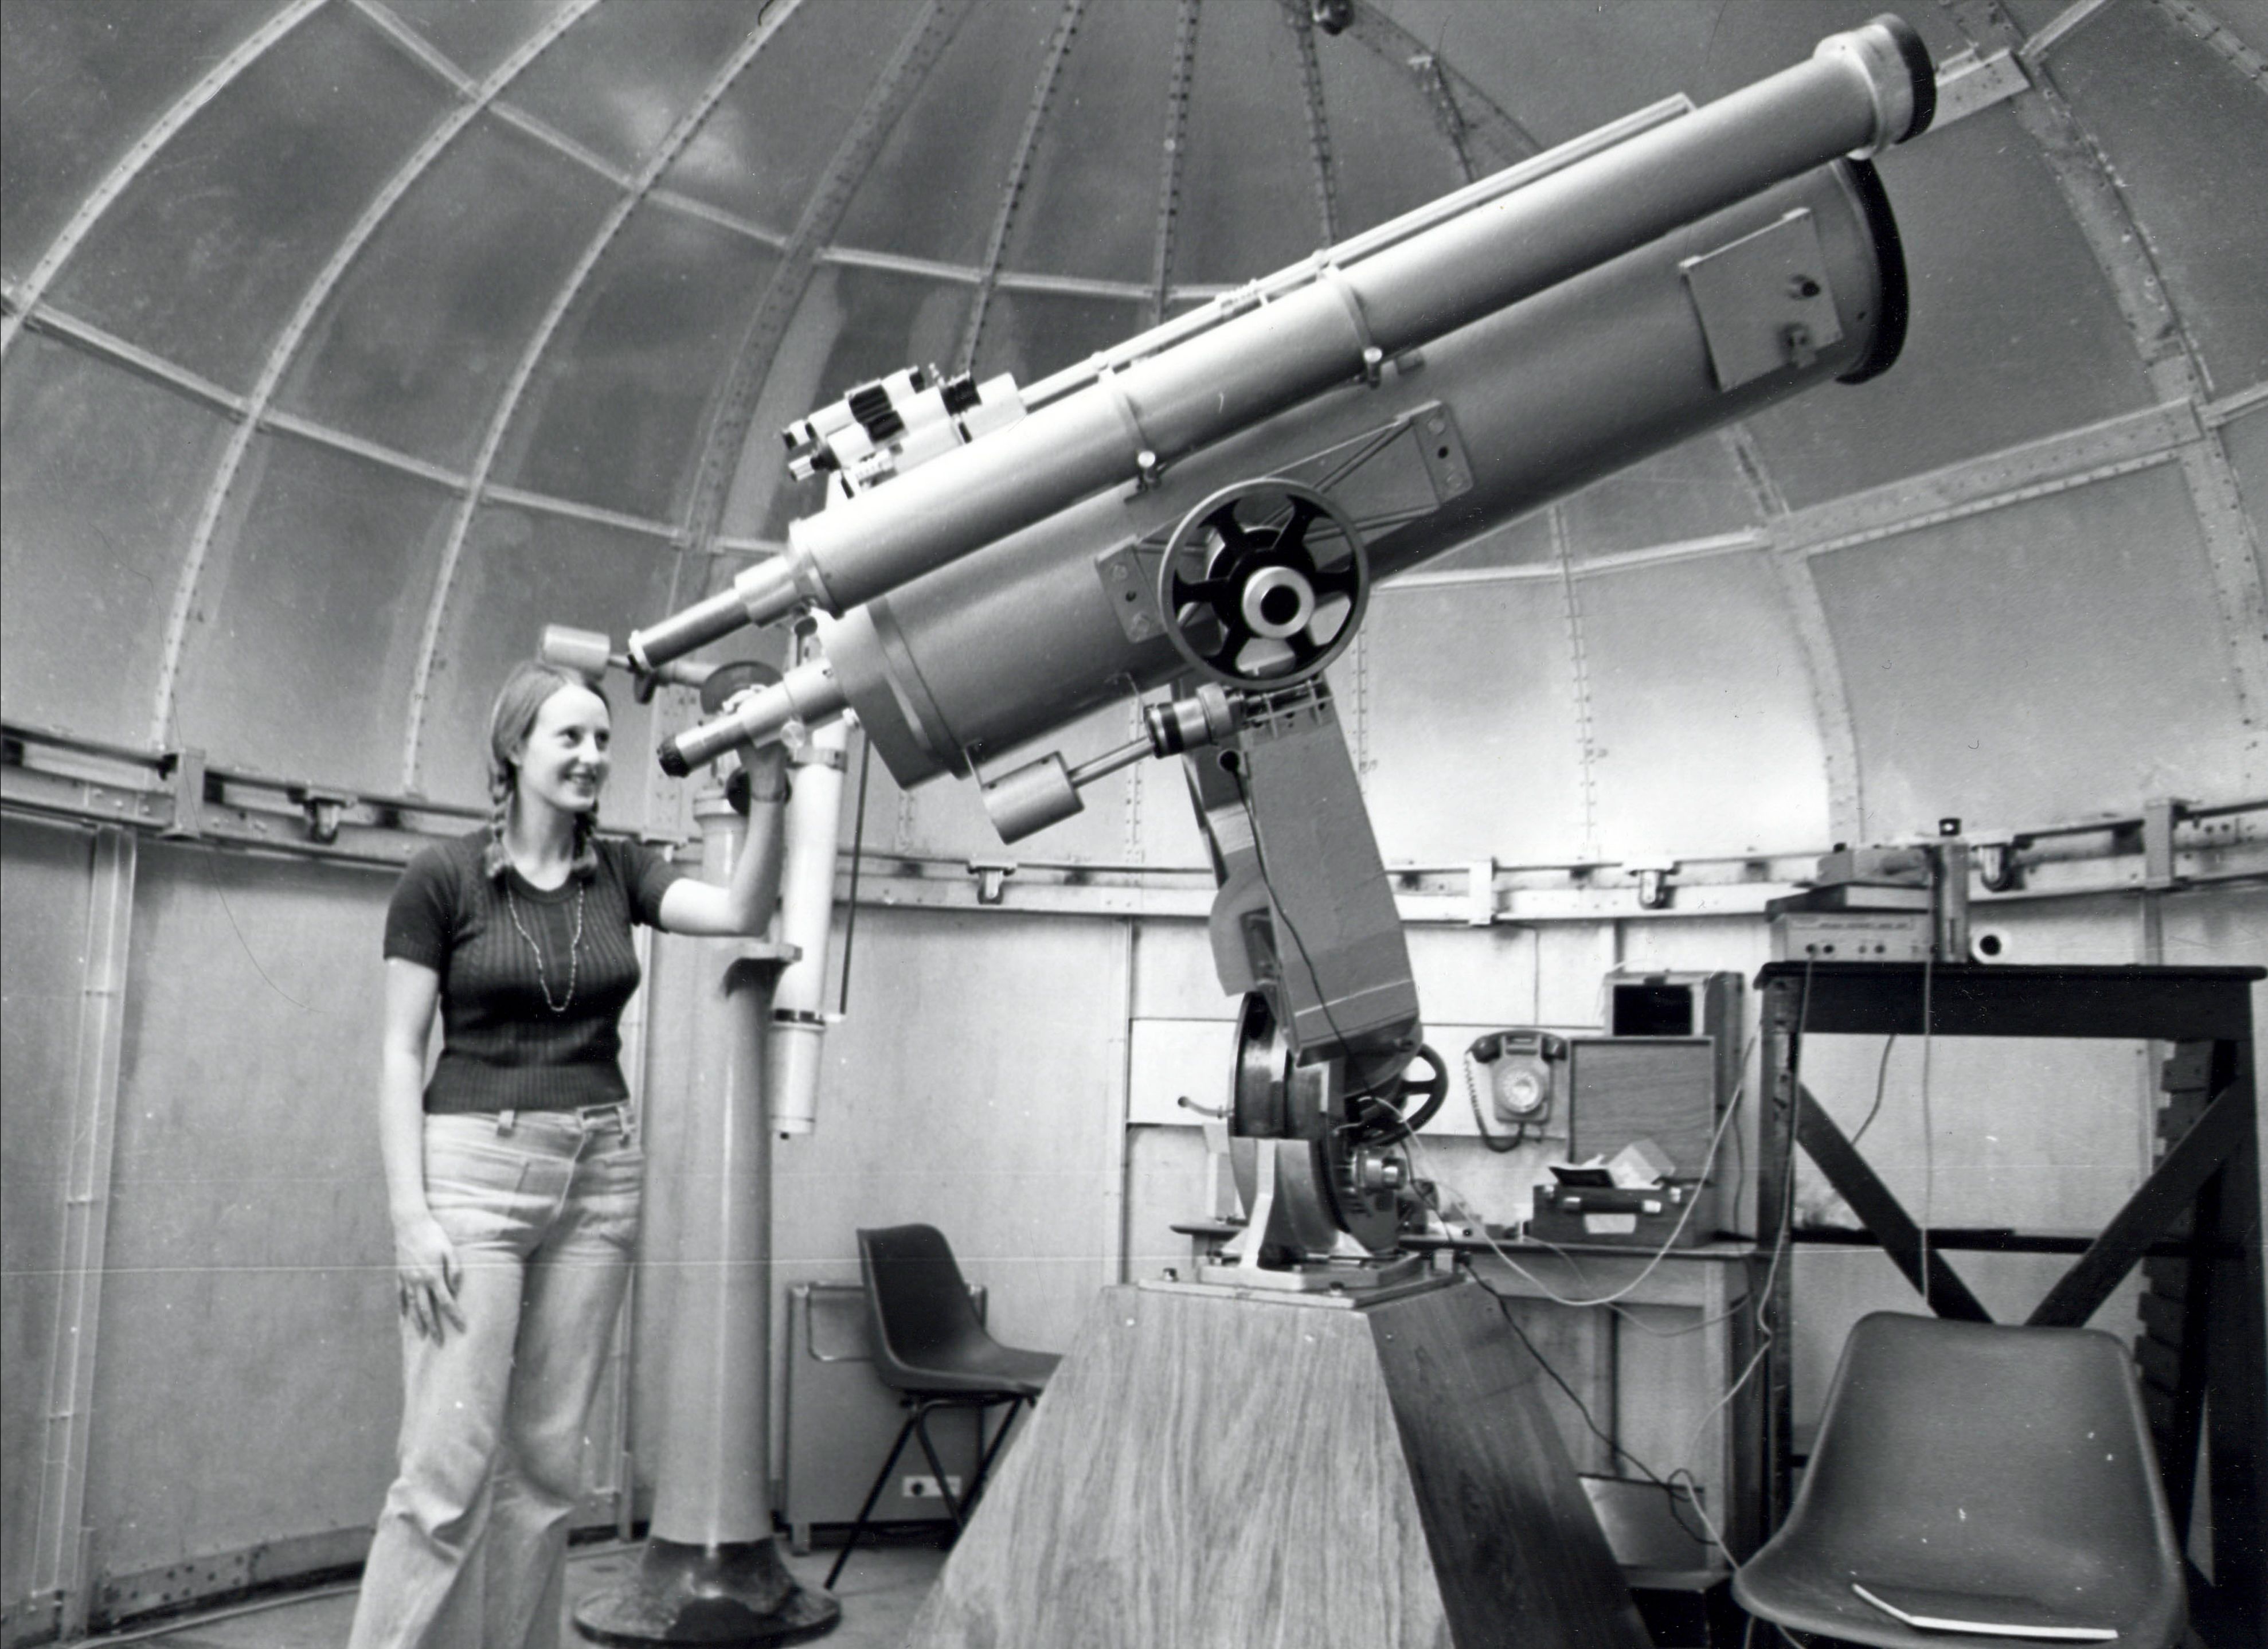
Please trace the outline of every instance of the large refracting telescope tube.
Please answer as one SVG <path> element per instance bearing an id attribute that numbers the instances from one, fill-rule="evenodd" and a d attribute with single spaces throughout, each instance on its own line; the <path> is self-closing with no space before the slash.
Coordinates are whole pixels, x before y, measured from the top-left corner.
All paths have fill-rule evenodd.
<path id="1" fill-rule="evenodd" d="M 954 771 L 1049 732 L 1111 698 L 1173 679 L 1182 660 L 1156 622 L 1129 627 L 1095 571 L 1098 556 L 1167 534 L 1197 503 L 1235 482 L 1312 470 L 1345 484 L 1379 577 L 1417 564 L 1616 468 L 1829 379 L 1868 377 L 1895 358 L 1904 327 L 1904 276 L 1892 217 L 1867 158 L 1926 129 L 1933 104 L 1933 71 L 1918 37 L 1895 17 L 1825 40 L 1812 58 L 1705 107 L 1662 104 L 1452 195 L 1029 389 L 1023 416 L 792 526 L 787 553 L 742 575 L 732 589 L 630 637 L 631 657 L 653 668 L 735 628 L 812 607 L 843 618 L 827 650 L 729 718 L 680 735 L 661 754 L 674 771 L 853 705 L 901 785 Z M 1431 455 L 1432 509 L 1364 509 L 1356 475 L 1330 475 L 1329 455 L 1401 423 Z"/>

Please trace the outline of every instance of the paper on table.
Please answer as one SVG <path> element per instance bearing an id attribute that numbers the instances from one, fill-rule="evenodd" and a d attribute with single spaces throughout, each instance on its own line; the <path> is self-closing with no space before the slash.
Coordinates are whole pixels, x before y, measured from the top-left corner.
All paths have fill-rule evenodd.
<path id="1" fill-rule="evenodd" d="M 1870 1586 L 1853 1581 L 1851 1588 L 1861 1598 L 1906 1624 L 1918 1629 L 2067 1642 L 2108 1642 L 2118 1637 L 2117 1630 L 2088 1622 L 2084 1616 L 2029 1596 L 1953 1592 L 1875 1582 Z"/>

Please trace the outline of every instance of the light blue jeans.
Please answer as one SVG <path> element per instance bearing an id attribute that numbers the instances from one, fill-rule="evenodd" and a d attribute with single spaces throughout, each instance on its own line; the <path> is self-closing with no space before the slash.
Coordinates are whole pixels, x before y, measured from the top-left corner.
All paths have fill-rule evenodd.
<path id="1" fill-rule="evenodd" d="M 565 1625 L 563 1586 L 567 1524 L 579 1498 L 584 1424 L 601 1374 L 638 1230 L 644 1159 L 623 1107 L 585 1111 L 428 1115 L 423 1125 L 427 1202 L 456 1248 L 462 1275 L 456 1302 L 467 1322 L 437 1344 L 402 1316 L 405 1398 L 395 1480 L 384 1504 L 362 1585 L 349 1649 L 558 1649 Z"/>

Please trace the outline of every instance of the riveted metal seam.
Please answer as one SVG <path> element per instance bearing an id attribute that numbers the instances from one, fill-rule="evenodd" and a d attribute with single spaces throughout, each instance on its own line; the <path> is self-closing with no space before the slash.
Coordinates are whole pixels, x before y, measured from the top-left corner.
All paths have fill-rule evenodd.
<path id="1" fill-rule="evenodd" d="M 1152 325 L 1161 322 L 1166 310 L 1176 241 L 1181 181 L 1185 163 L 1188 118 L 1193 83 L 1201 0 L 1180 0 L 1167 97 L 1148 299 L 1148 318 Z"/>
<path id="2" fill-rule="evenodd" d="M 1541 153 L 1543 146 L 1520 121 L 1423 42 L 1366 0 L 1356 0 L 1344 33 L 1393 66 L 1418 73 L 1423 85 L 1430 77 L 1442 89 L 1436 110 L 1456 122 L 1447 135 L 1469 178 L 1485 167 L 1476 167 L 1469 151 L 1476 141 L 1500 166 Z"/>
<path id="3" fill-rule="evenodd" d="M 1330 134 L 1312 14 L 1307 0 L 1278 0 L 1293 38 L 1301 82 L 1322 244 L 1329 247 L 1339 239 L 1336 178 Z"/>
<path id="4" fill-rule="evenodd" d="M 1006 248 L 1064 66 L 1082 18 L 1086 0 L 1065 0 L 1035 85 L 1026 119 L 1012 157 L 984 254 L 957 358 L 960 372 L 973 372 L 984 324 L 998 280 Z"/>

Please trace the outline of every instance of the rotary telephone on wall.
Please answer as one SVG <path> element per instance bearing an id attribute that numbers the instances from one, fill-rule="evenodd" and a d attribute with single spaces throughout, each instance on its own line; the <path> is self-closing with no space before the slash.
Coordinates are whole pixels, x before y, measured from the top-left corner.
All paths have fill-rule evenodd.
<path id="1" fill-rule="evenodd" d="M 1569 1054 L 1568 1040 L 1551 1032 L 1511 1028 L 1479 1036 L 1465 1051 L 1468 1093 L 1482 1137 L 1491 1150 L 1505 1153 L 1527 1142 L 1532 1130 L 1540 1140 L 1543 1126 L 1550 1119 Z M 1493 1111 L 1498 1121 L 1513 1128 L 1510 1136 L 1491 1135 L 1482 1110 L 1473 1068 L 1487 1066 Z"/>

